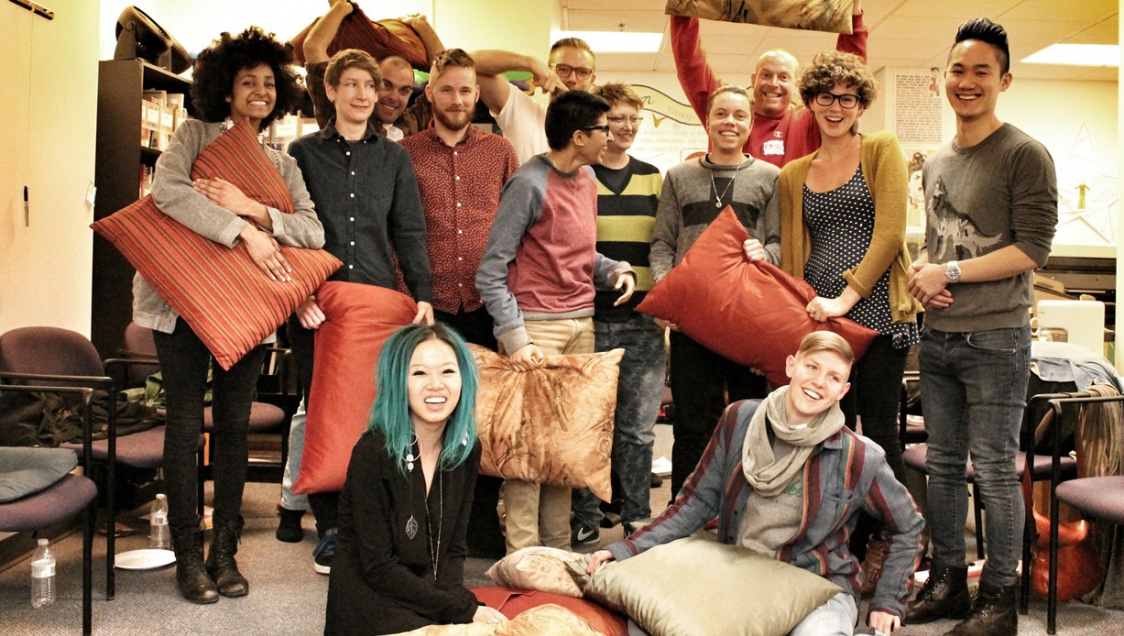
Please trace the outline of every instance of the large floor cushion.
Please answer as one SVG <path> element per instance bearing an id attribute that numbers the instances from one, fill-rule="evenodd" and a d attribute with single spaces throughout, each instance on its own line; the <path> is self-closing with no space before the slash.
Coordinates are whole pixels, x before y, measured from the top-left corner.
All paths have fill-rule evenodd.
<path id="1" fill-rule="evenodd" d="M 786 358 L 797 351 L 804 336 L 816 330 L 827 330 L 840 334 L 851 345 L 857 358 L 862 356 L 876 332 L 845 318 L 834 318 L 824 322 L 815 321 L 807 314 L 806 306 L 817 295 L 809 284 L 764 261 L 750 262 L 745 258 L 742 245 L 750 236 L 728 206 L 704 231 L 688 251 L 683 260 L 656 284 L 637 308 L 641 312 L 675 323 L 682 332 L 703 346 L 735 362 L 761 371 L 774 386 L 788 385 L 785 369 Z"/>
<path id="2" fill-rule="evenodd" d="M 494 476 L 575 488 L 587 488 L 605 502 L 611 499 L 610 466 L 619 363 L 624 353 L 623 348 L 601 353 L 547 356 L 539 367 L 527 372 L 517 370 L 507 358 L 482 347 L 470 345 L 479 370 L 480 384 L 477 399 L 477 426 L 482 445 L 481 472 Z"/>
<path id="3" fill-rule="evenodd" d="M 692 536 L 653 548 L 626 561 L 605 563 L 593 576 L 586 587 L 586 596 L 608 607 L 622 611 L 652 636 L 784 636 L 813 610 L 841 591 L 838 586 L 817 575 L 746 549 L 721 544 L 703 537 Z"/>

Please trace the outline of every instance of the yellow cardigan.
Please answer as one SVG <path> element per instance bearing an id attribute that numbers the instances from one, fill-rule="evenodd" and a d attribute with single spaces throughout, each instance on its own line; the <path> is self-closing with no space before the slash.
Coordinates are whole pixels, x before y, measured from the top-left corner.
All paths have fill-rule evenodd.
<path id="1" fill-rule="evenodd" d="M 853 269 L 843 273 L 845 280 L 863 298 L 869 297 L 874 286 L 888 268 L 891 272 L 889 283 L 889 303 L 893 322 L 914 322 L 921 306 L 908 290 L 910 258 L 905 242 L 906 213 L 908 193 L 908 179 L 906 163 L 896 136 L 889 132 L 883 131 L 863 136 L 860 165 L 875 208 L 875 224 L 871 242 L 861 262 Z M 817 153 L 812 153 L 789 163 L 780 171 L 779 185 L 781 196 L 781 269 L 793 276 L 801 277 L 811 251 L 811 237 L 803 219 L 803 188 L 810 165 Z"/>

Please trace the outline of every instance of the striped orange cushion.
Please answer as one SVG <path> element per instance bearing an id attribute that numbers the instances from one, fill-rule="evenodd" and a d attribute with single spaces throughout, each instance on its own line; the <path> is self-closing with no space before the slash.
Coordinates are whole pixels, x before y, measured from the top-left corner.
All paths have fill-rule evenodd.
<path id="1" fill-rule="evenodd" d="M 327 251 L 281 246 L 281 251 L 293 270 L 291 282 L 274 281 L 264 274 L 253 262 L 241 241 L 233 249 L 206 239 L 160 211 L 149 195 L 90 227 L 111 242 L 193 329 L 224 369 L 228 369 L 272 332 L 342 264 Z M 245 121 L 214 140 L 198 156 L 192 170 L 192 179 L 221 177 L 238 186 L 249 198 L 291 214 L 294 208 L 285 181 L 258 142 L 257 135 Z"/>

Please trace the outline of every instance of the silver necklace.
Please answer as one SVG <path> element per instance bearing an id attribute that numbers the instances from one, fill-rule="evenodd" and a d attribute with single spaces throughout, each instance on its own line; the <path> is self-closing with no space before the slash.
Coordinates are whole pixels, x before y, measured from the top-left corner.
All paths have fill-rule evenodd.
<path id="1" fill-rule="evenodd" d="M 414 462 L 418 460 L 420 455 L 420 449 L 419 452 L 419 456 L 413 455 L 413 448 L 416 443 L 417 445 L 417 438 L 416 434 L 413 434 L 413 440 L 410 444 L 410 451 L 405 458 L 406 462 L 407 471 L 412 472 L 414 466 Z M 412 534 L 410 538 L 413 538 Z"/>
<path id="2" fill-rule="evenodd" d="M 436 583 L 438 575 L 438 557 L 441 545 L 441 536 L 443 529 L 443 474 L 438 467 L 439 510 L 438 511 L 438 529 L 436 537 L 436 547 L 434 547 L 434 539 L 430 513 L 428 506 L 428 495 L 424 500 L 425 505 L 428 535 L 428 543 L 430 550 L 430 559 Z"/>
<path id="3" fill-rule="evenodd" d="M 726 198 L 726 192 L 729 192 L 729 189 L 733 188 L 734 180 L 737 179 L 737 173 L 738 169 L 734 169 L 734 174 L 729 179 L 729 183 L 726 184 L 726 189 L 722 191 L 722 194 L 718 194 L 718 184 L 714 182 L 714 170 L 711 166 L 710 173 L 710 188 L 714 188 L 714 207 L 718 208 L 722 207 L 722 200 Z"/>

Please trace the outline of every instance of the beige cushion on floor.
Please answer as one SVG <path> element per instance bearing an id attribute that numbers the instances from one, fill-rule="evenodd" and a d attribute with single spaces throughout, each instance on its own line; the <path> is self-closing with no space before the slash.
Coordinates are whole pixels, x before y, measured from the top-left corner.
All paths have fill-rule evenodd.
<path id="1" fill-rule="evenodd" d="M 588 598 L 625 613 L 652 636 L 784 636 L 808 614 L 840 591 L 839 587 L 822 577 L 742 548 L 717 543 L 712 540 L 692 536 L 659 546 L 624 561 L 606 563 L 590 579 L 585 591 Z"/>
<path id="2" fill-rule="evenodd" d="M 593 629 L 581 618 L 572 612 L 557 605 L 549 604 L 530 609 L 509 622 L 500 624 L 479 624 L 431 626 L 398 635 L 399 636 L 601 636 L 599 632 Z"/>
<path id="3" fill-rule="evenodd" d="M 580 598 L 589 576 L 586 572 L 591 556 L 548 547 L 529 547 L 518 550 L 495 563 L 486 573 L 490 579 L 500 585 L 517 588 L 528 589 Z"/>

